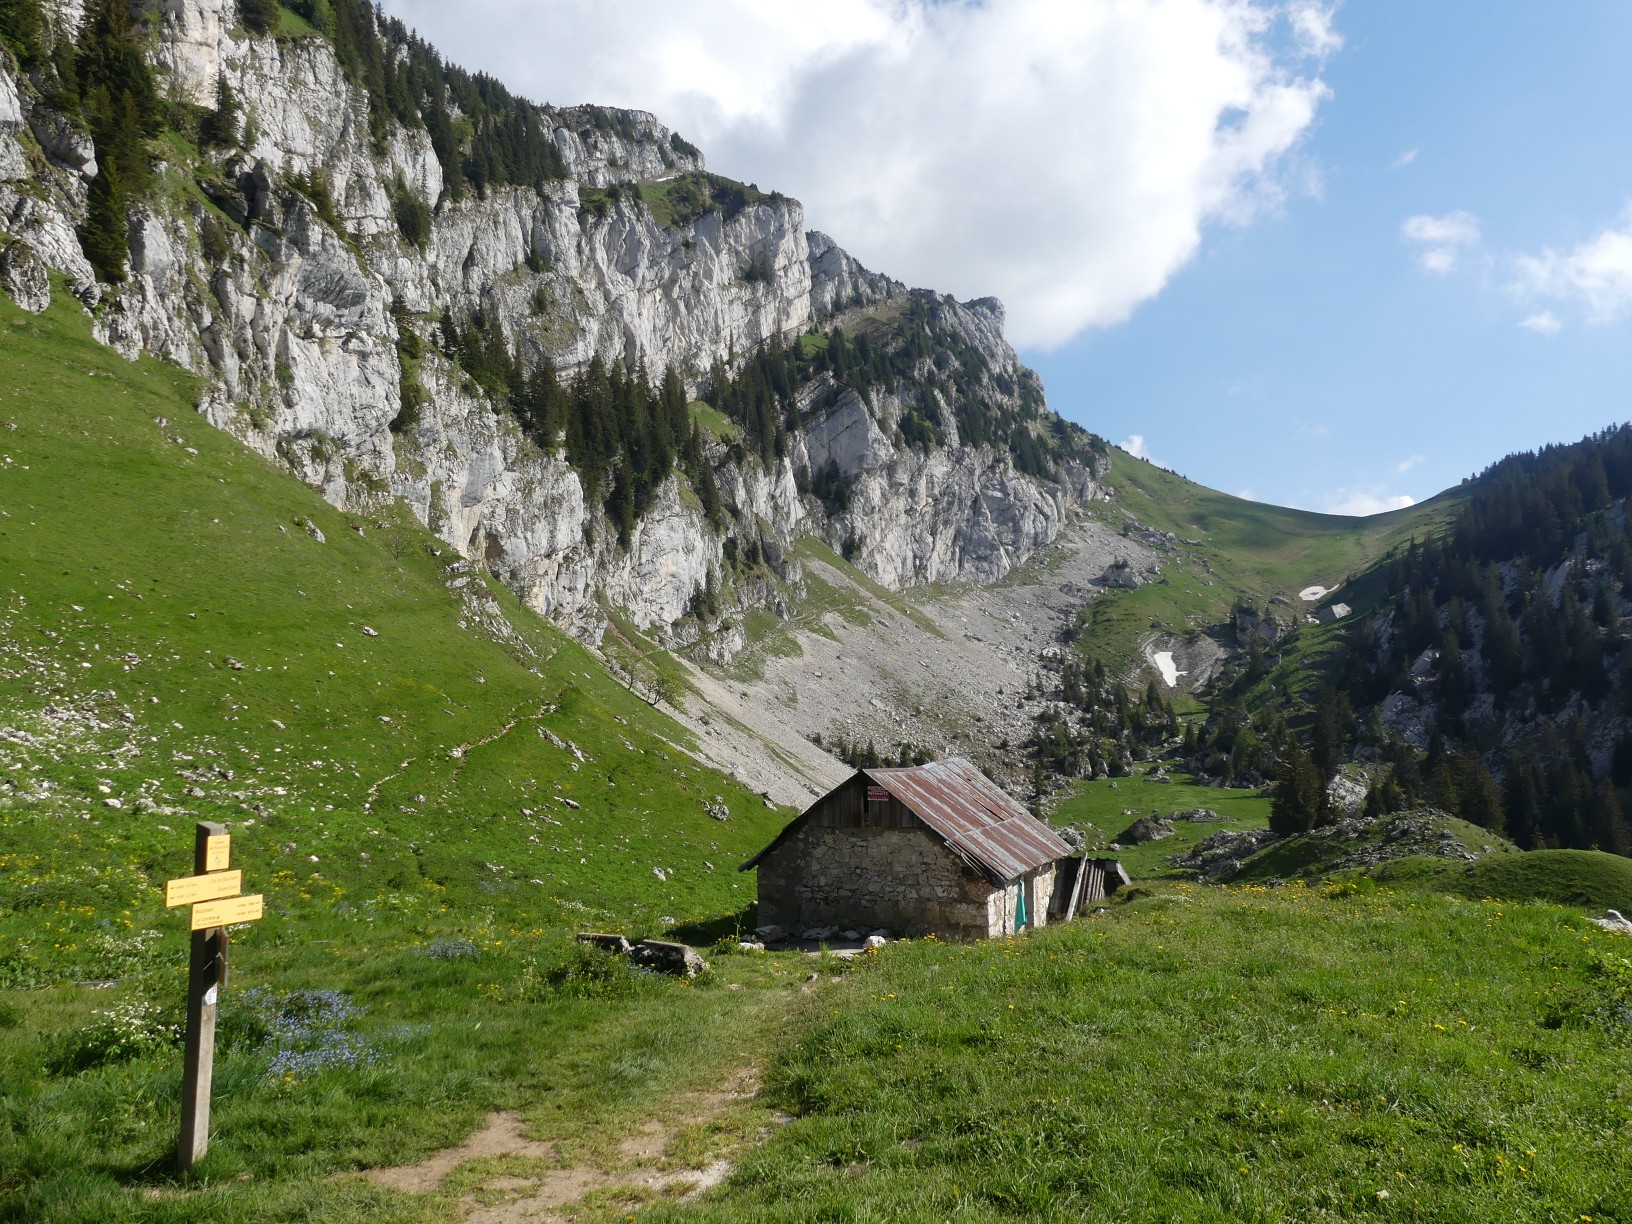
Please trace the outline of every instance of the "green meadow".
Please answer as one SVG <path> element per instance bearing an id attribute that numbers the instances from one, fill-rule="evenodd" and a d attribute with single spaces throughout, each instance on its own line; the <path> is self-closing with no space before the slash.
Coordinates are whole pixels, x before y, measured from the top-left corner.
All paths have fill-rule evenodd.
<path id="1" fill-rule="evenodd" d="M 1142 774 L 1124 778 L 1078 782 L 1070 795 L 1055 805 L 1050 817 L 1055 823 L 1077 827 L 1087 835 L 1089 846 L 1101 854 L 1119 859 L 1131 876 L 1141 879 L 1177 875 L 1169 859 L 1215 833 L 1268 827 L 1270 800 L 1255 789 L 1205 787 L 1182 781 L 1157 782 Z M 1223 819 L 1216 822 L 1175 821 L 1173 835 L 1151 843 L 1139 844 L 1117 840 L 1136 819 L 1155 815 L 1163 817 L 1200 808 L 1208 809 Z M 1119 848 L 1112 852 L 1108 847 L 1114 842 Z"/>
<path id="2" fill-rule="evenodd" d="M 954 948 L 925 941 L 889 949 L 834 989 L 769 1079 L 770 1103 L 795 1119 L 746 1159 L 722 1196 L 703 1205 L 651 1211 L 654 1220 L 768 1221 L 1119 1220 L 1136 1221 L 1427 1220 L 1471 1223 L 1632 1220 L 1627 1151 L 1632 1140 L 1632 964 L 1625 941 L 1552 906 L 1470 901 L 1363 885 L 1222 889 L 1166 884 L 1101 916 L 1015 939 Z"/>

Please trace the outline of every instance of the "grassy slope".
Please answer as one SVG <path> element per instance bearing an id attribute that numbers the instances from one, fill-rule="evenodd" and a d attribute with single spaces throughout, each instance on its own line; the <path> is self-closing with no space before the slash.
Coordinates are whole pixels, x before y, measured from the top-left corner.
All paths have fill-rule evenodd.
<path id="1" fill-rule="evenodd" d="M 1538 901 L 1582 907 L 1594 912 L 1610 908 L 1632 913 L 1632 859 L 1597 851 L 1563 850 L 1540 850 L 1486 857 L 1471 865 L 1415 856 L 1384 864 L 1371 873 L 1376 880 L 1393 886 L 1425 888 L 1475 899 L 1487 897 L 1510 901 Z"/>
<path id="2" fill-rule="evenodd" d="M 1105 846 L 1114 841 L 1136 817 L 1154 813 L 1162 815 L 1206 807 L 1226 818 L 1221 823 L 1176 822 L 1173 836 L 1145 845 L 1123 844 L 1114 854 L 1133 878 L 1157 878 L 1176 874 L 1169 858 L 1219 831 L 1267 827 L 1270 802 L 1255 790 L 1210 788 L 1177 782 L 1159 783 L 1137 776 L 1121 779 L 1079 783 L 1071 797 L 1058 805 L 1049 817 L 1056 823 L 1074 826 L 1088 833 L 1090 846 Z"/>
<path id="3" fill-rule="evenodd" d="M 617 914 L 710 915 L 738 898 L 703 862 L 751 846 L 780 819 L 754 797 L 674 751 L 686 733 L 608 679 L 595 658 L 494 587 L 489 592 L 525 641 L 508 644 L 459 626 L 462 605 L 448 586 L 453 553 L 401 523 L 379 531 L 375 515 L 350 518 L 190 414 L 188 379 L 156 363 L 127 364 L 90 342 L 66 306 L 39 323 L 1 309 L 0 419 L 4 449 L 0 589 L 9 660 L 0 688 L 10 723 L 47 735 L 37 711 L 49 704 L 98 716 L 106 729 L 59 738 L 50 753 L 6 745 L 17 790 L 48 777 L 62 796 L 49 810 L 84 817 L 81 840 L 125 847 L 159 871 L 185 846 L 185 836 L 158 836 L 139 806 L 185 807 L 189 815 L 258 820 L 239 842 L 265 872 L 306 862 L 319 845 L 282 846 L 315 838 L 365 887 L 427 882 L 506 900 L 554 893 L 597 896 Z M 672 884 L 605 868 L 628 855 L 677 868 Z M 723 825 L 706 817 L 701 802 L 719 791 L 741 818 Z M 584 762 L 548 743 L 545 730 L 579 745 Z M 40 807 L 13 805 L 6 819 L 27 824 Z M 602 843 L 614 815 L 630 840 Z M 104 793 L 124 802 L 122 814 L 100 808 Z M 319 545 L 302 526 L 310 518 L 327 538 Z"/>
<path id="4" fill-rule="evenodd" d="M 1365 595 L 1346 585 L 1393 547 L 1440 524 L 1454 509 L 1459 495 L 1453 490 L 1413 508 L 1363 519 L 1311 513 L 1248 501 L 1206 488 L 1112 448 L 1108 483 L 1114 490 L 1113 501 L 1096 505 L 1096 512 L 1115 527 L 1128 519 L 1178 537 L 1177 555 L 1164 562 L 1162 577 L 1154 584 L 1094 601 L 1082 649 L 1121 666 L 1138 663 L 1138 641 L 1159 623 L 1175 633 L 1229 623 L 1237 598 L 1248 597 L 1261 607 L 1274 595 L 1292 599 L 1307 586 L 1343 587 L 1350 602 Z M 1301 612 L 1315 605 L 1293 604 Z"/>
<path id="5" fill-rule="evenodd" d="M 722 413 L 703 401 L 691 401 L 688 406 L 693 420 L 708 437 L 714 440 L 728 443 L 736 441 L 741 435 L 741 428 Z"/>
<path id="6" fill-rule="evenodd" d="M 1357 853 L 1374 848 L 1383 853 L 1401 854 L 1398 843 L 1391 845 L 1388 840 L 1389 823 L 1386 818 L 1367 827 L 1356 837 L 1325 837 L 1322 830 L 1273 843 L 1246 860 L 1237 879 L 1248 882 L 1288 879 L 1320 880 L 1332 875 L 1342 860 Z M 1431 836 L 1435 838 L 1445 832 L 1451 834 L 1459 850 L 1479 856 L 1518 856 L 1521 852 L 1505 839 L 1469 822 L 1451 816 L 1435 815 L 1431 821 Z"/>
<path id="7" fill-rule="evenodd" d="M 741 911 L 753 882 L 731 870 L 787 817 L 677 750 L 684 732 L 611 681 L 593 656 L 492 589 L 523 641 L 506 644 L 460 622 L 448 551 L 400 519 L 380 530 L 374 513 L 353 521 L 192 414 L 193 381 L 156 361 L 129 364 L 90 340 L 86 320 L 61 293 L 50 314 L 34 320 L 0 298 L 0 727 L 16 731 L 0 747 L 0 1218 L 195 1218 L 186 1207 L 142 1202 L 142 1185 L 162 1178 L 177 1103 L 176 1058 L 163 1052 L 71 1076 L 46 1070 L 102 1008 L 145 1000 L 172 1012 L 179 1002 L 185 919 L 162 908 L 161 882 L 189 872 L 192 819 L 228 820 L 247 889 L 267 894 L 267 918 L 235 936 L 233 990 L 337 987 L 369 1011 L 356 1025 L 389 1064 L 268 1083 L 265 1057 L 229 1049 L 221 1064 L 220 1134 L 205 1182 L 249 1173 L 258 1183 L 213 1192 L 209 1216 L 250 1218 L 267 1207 L 258 1179 L 279 1176 L 278 1202 L 331 1202 L 326 1171 L 409 1155 L 463 1134 L 484 1109 L 554 1086 L 649 1068 L 749 1005 L 688 993 L 623 1017 L 620 1005 L 583 1006 L 536 989 L 525 1009 L 504 1009 L 528 968 L 559 961 L 564 933 L 582 921 L 639 931 Z M 598 1108 L 617 1110 L 710 1065 L 711 1051 Z M 449 963 L 425 959 L 422 946 L 441 937 L 471 940 L 481 954 Z M 717 793 L 734 814 L 722 824 L 702 808 Z M 119 979 L 108 991 L 66 985 L 89 979 Z M 583 761 L 549 743 L 546 732 L 579 747 Z"/>
<path id="8" fill-rule="evenodd" d="M 892 948 L 845 983 L 776 1071 L 773 1103 L 797 1116 L 753 1156 L 719 1200 L 697 1208 L 657 1207 L 648 1219 L 729 1221 L 1075 1219 L 1146 1221 L 1412 1220 L 1453 1222 L 1632 1221 L 1626 1154 L 1632 1139 L 1632 1047 L 1622 1010 L 1632 1004 L 1632 973 L 1625 942 L 1552 907 L 1499 905 L 1418 895 L 1292 887 L 1267 891 L 1162 886 L 1157 896 L 1114 907 L 1105 916 L 1015 940 L 953 948 L 927 943 Z"/>

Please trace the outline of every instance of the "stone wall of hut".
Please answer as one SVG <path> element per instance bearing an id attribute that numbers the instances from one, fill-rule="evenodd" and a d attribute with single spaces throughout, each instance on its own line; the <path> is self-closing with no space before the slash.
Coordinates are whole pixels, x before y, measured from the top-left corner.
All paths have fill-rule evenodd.
<path id="1" fill-rule="evenodd" d="M 1006 890 L 994 889 L 923 827 L 822 827 L 810 820 L 762 859 L 758 867 L 759 923 L 779 925 L 794 935 L 805 929 L 831 926 L 865 932 L 883 928 L 901 937 L 933 933 L 954 938 L 981 938 L 994 934 L 991 900 Z M 1048 892 L 1042 893 L 1045 912 Z"/>
<path id="2" fill-rule="evenodd" d="M 1056 865 L 1050 864 L 1003 888 L 992 889 L 987 900 L 986 925 L 986 937 L 996 937 L 1013 933 L 1017 930 L 1020 890 L 1025 889 L 1026 925 L 1028 929 L 1047 925 L 1048 909 L 1054 888 Z"/>

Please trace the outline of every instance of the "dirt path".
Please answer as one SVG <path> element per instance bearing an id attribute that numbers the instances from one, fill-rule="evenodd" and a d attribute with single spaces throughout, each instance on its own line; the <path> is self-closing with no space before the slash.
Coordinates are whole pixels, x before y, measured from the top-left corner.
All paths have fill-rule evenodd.
<path id="1" fill-rule="evenodd" d="M 758 1073 L 752 1068 L 742 1068 L 717 1089 L 683 1094 L 666 1102 L 661 1117 L 650 1117 L 617 1140 L 600 1160 L 570 1165 L 563 1153 L 566 1138 L 536 1139 L 525 1137 L 523 1120 L 515 1113 L 490 1113 L 483 1127 L 461 1143 L 415 1164 L 366 1171 L 363 1176 L 377 1184 L 413 1194 L 452 1193 L 463 1224 L 548 1224 L 576 1219 L 575 1209 L 593 1197 L 597 1205 L 636 1204 L 660 1195 L 686 1200 L 724 1182 L 741 1150 L 770 1132 L 763 1122 L 743 1130 L 721 1123 L 758 1097 Z"/>

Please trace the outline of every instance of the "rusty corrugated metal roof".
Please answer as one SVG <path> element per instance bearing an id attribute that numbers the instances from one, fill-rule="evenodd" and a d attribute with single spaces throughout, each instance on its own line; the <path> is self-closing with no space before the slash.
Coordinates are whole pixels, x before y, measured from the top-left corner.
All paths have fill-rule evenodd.
<path id="1" fill-rule="evenodd" d="M 1028 816 L 1022 819 L 1014 819 L 948 840 L 948 844 L 991 870 L 993 875 L 1009 882 L 1031 870 L 1069 855 L 1071 850 L 1039 821 Z"/>
<path id="2" fill-rule="evenodd" d="M 866 769 L 858 773 L 886 790 L 942 839 L 951 850 L 995 885 L 1003 885 L 1034 869 L 1073 854 L 1070 847 L 965 758 L 954 758 L 921 766 Z M 777 838 L 738 869 L 748 871 L 787 838 L 826 799 L 825 795 L 781 831 Z M 852 785 L 856 775 L 838 787 Z"/>
<path id="3" fill-rule="evenodd" d="M 1071 848 L 1042 822 L 1036 819 L 966 759 L 952 758 L 946 761 L 911 767 L 867 769 L 861 772 L 886 790 L 994 882 L 1009 882 L 1026 872 L 1072 854 Z"/>

